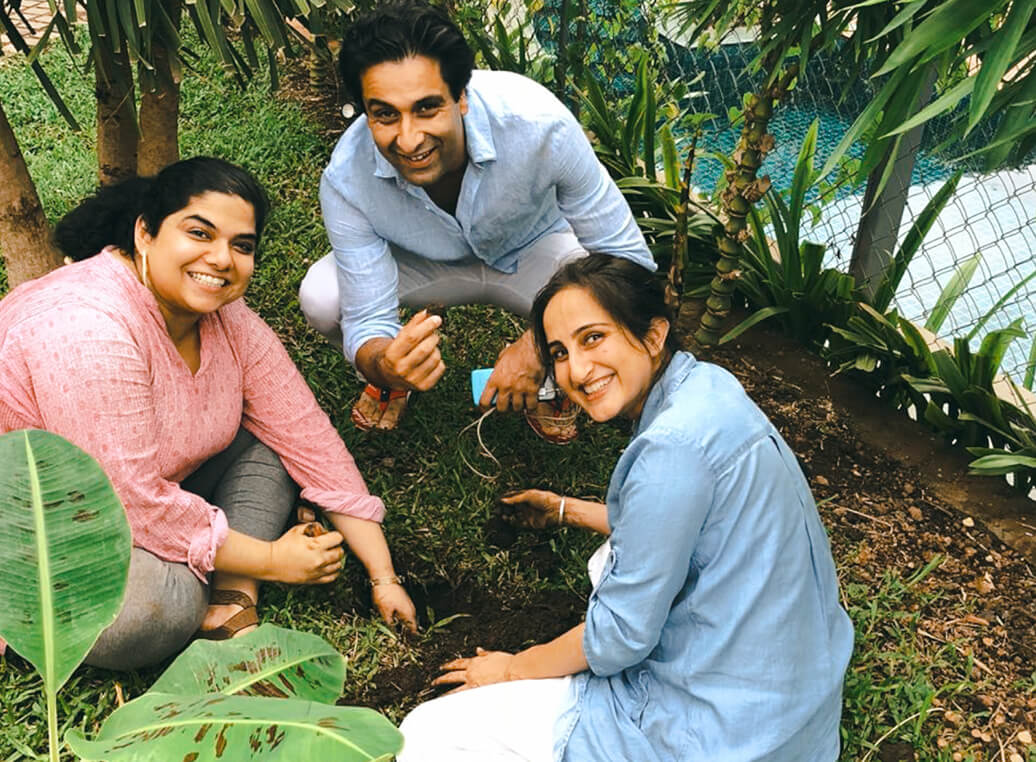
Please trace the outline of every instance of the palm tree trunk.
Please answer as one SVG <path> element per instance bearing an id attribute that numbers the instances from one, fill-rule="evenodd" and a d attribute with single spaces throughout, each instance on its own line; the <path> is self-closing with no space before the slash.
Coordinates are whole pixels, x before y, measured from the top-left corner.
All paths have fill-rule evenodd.
<path id="1" fill-rule="evenodd" d="M 160 73 L 154 89 L 142 92 L 139 111 L 140 129 L 139 153 L 137 160 L 137 173 L 142 176 L 155 175 L 163 168 L 179 159 L 178 138 L 179 82 L 173 80 L 169 69 L 166 51 L 155 52 L 155 68 L 163 67 L 165 71 Z"/>
<path id="2" fill-rule="evenodd" d="M 758 170 L 767 153 L 773 148 L 774 139 L 767 131 L 774 104 L 785 95 L 790 84 L 798 73 L 798 64 L 792 64 L 778 81 L 749 97 L 744 113 L 744 127 L 733 157 L 735 168 L 727 173 L 728 185 L 721 195 L 725 223 L 717 238 L 720 257 L 716 265 L 716 274 L 710 285 L 710 293 L 695 339 L 703 345 L 714 345 L 718 343 L 728 320 L 736 280 L 740 273 L 739 262 L 742 246 L 749 234 L 747 217 L 752 207 L 770 187 L 769 176 L 758 178 Z"/>
<path id="3" fill-rule="evenodd" d="M 36 190 L 4 110 L 0 103 L 0 146 L 3 152 L 0 162 L 0 246 L 3 252 L 8 284 L 12 288 L 21 283 L 44 274 L 60 265 L 62 261 L 61 255 L 51 240 L 49 226 Z"/>
<path id="4" fill-rule="evenodd" d="M 97 140 L 98 176 L 100 185 L 110 185 L 135 175 L 137 171 L 138 135 L 135 112 L 133 77 L 131 66 L 125 45 L 118 51 L 113 51 L 104 44 L 95 45 L 95 92 L 97 103 Z"/>
<path id="5" fill-rule="evenodd" d="M 180 90 L 180 74 L 172 70 L 170 52 L 156 42 L 153 46 L 154 88 L 142 88 L 139 111 L 140 129 L 139 152 L 137 162 L 137 173 L 142 176 L 151 176 L 179 159 L 178 134 L 178 125 Z M 167 2 L 166 10 L 173 23 L 179 28 L 182 5 L 179 0 Z"/>

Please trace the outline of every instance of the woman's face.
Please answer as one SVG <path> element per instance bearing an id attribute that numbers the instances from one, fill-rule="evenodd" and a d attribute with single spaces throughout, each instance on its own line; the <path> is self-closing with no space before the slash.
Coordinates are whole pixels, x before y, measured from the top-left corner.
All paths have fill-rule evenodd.
<path id="1" fill-rule="evenodd" d="M 543 317 L 544 329 L 556 380 L 564 392 L 596 421 L 607 421 L 619 415 L 635 418 L 639 416 L 659 366 L 669 325 L 667 320 L 656 317 L 643 343 L 639 342 L 610 315 L 585 288 L 567 287 L 557 293 L 546 306 Z"/>
<path id="2" fill-rule="evenodd" d="M 193 320 L 241 297 L 245 292 L 254 269 L 254 257 L 257 241 L 254 210 L 251 204 L 238 196 L 209 191 L 192 197 L 187 205 L 164 218 L 155 236 L 146 230 L 142 220 L 138 219 L 135 233 L 136 253 L 147 256 L 147 283 L 154 294 L 166 320 Z"/>

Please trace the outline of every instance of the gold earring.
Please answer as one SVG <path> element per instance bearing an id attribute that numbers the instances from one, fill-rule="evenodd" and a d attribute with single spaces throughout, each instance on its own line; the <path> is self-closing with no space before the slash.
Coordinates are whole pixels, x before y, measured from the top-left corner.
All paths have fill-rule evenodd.
<path id="1" fill-rule="evenodd" d="M 151 289 L 148 281 L 148 273 L 147 254 L 146 250 L 141 252 L 142 268 L 142 281 L 146 288 Z"/>

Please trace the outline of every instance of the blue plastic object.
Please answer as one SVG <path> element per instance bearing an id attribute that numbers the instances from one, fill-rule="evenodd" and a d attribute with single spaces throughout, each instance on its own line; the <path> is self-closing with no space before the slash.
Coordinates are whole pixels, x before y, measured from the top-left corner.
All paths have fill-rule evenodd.
<path id="1" fill-rule="evenodd" d="M 473 403 L 477 406 L 479 402 L 484 389 L 493 371 L 493 368 L 483 368 L 471 370 L 471 383 Z M 495 401 L 495 394 L 494 398 L 491 402 Z"/>

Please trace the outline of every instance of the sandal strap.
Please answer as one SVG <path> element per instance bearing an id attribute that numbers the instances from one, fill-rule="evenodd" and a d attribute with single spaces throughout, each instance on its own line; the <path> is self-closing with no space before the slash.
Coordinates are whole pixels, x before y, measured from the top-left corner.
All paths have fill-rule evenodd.
<path id="1" fill-rule="evenodd" d="M 235 604 L 240 606 L 245 610 L 255 608 L 255 602 L 246 594 L 240 591 L 231 589 L 213 589 L 210 595 L 209 605 L 231 605 Z"/>
<path id="2" fill-rule="evenodd" d="M 384 388 L 378 387 L 372 384 L 368 384 L 363 391 L 366 395 L 382 403 L 386 403 L 392 400 L 407 397 L 410 393 L 409 389 Z"/>
<path id="3" fill-rule="evenodd" d="M 226 640 L 231 638 L 238 632 L 244 628 L 258 624 L 258 616 L 254 605 L 250 605 L 241 611 L 236 613 L 220 626 L 211 630 L 200 630 L 197 634 L 198 638 L 209 640 Z"/>

